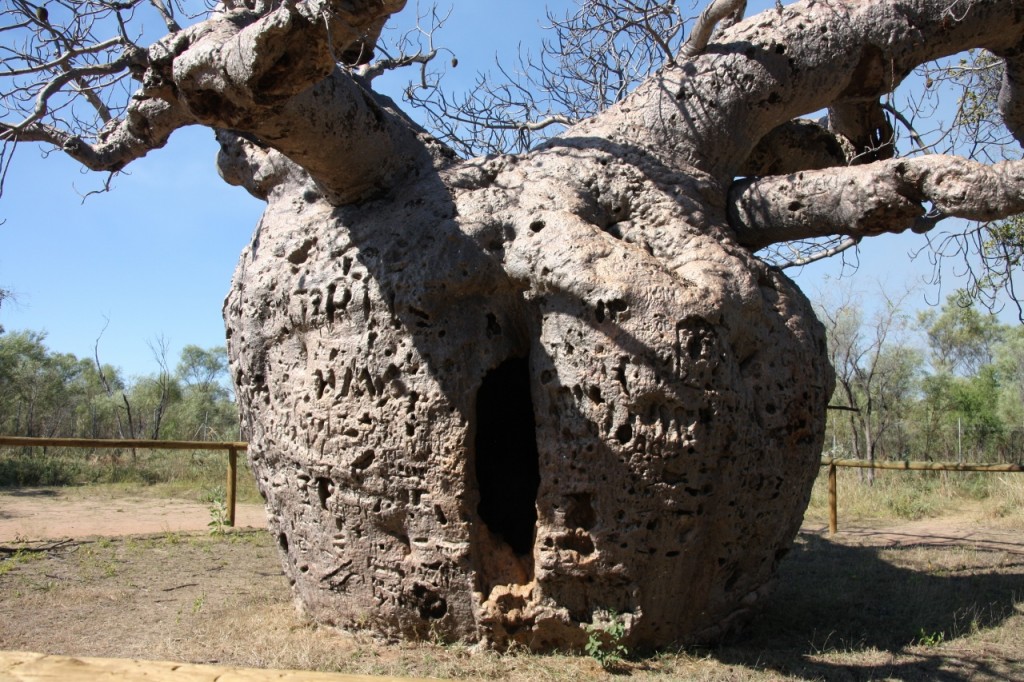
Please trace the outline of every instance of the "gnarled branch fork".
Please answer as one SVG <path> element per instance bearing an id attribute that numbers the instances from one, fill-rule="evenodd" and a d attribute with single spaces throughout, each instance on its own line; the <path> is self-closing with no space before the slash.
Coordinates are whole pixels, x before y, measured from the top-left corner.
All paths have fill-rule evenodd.
<path id="1" fill-rule="evenodd" d="M 1020 1 L 974 0 L 953 16 L 944 0 L 895 6 L 887 0 L 802 2 L 721 30 L 711 42 L 714 24 L 742 9 L 743 2 L 717 0 L 708 7 L 677 63 L 668 65 L 619 104 L 568 130 L 566 140 L 597 138 L 644 151 L 673 172 L 700 174 L 725 189 L 738 174 L 768 175 L 740 185 L 730 194 L 732 225 L 741 243 L 754 248 L 780 240 L 819 234 L 863 234 L 904 228 L 921 214 L 920 199 L 899 192 L 908 182 L 897 170 L 926 168 L 933 179 L 943 166 L 959 177 L 985 178 L 983 169 L 966 168 L 951 156 L 924 162 L 867 163 L 891 157 L 891 131 L 879 101 L 919 64 L 969 48 L 984 47 L 1008 60 L 1000 104 L 1010 130 L 1022 140 L 1024 112 L 1018 85 L 1024 73 L 1022 10 Z M 438 162 L 416 126 L 337 63 L 363 63 L 386 20 L 405 5 L 405 0 L 314 0 L 270 6 L 234 2 L 200 24 L 174 32 L 132 61 L 136 70 L 145 65 L 142 84 L 121 120 L 112 122 L 94 142 L 31 117 L 25 123 L 4 125 L 9 137 L 53 143 L 92 169 L 113 170 L 163 144 L 174 128 L 196 123 L 239 132 L 285 155 L 312 176 L 331 203 L 345 204 L 370 198 Z M 855 190 L 875 182 L 892 201 L 861 215 L 839 210 Z M 1012 201 L 1002 199 L 986 212 L 962 204 L 943 211 L 952 215 L 982 214 L 995 218 L 1017 209 Z M 795 118 L 826 106 L 833 109 L 831 130 Z M 1005 185 L 1008 197 L 1017 178 L 994 168 L 987 172 Z M 951 200 L 937 190 L 927 200 L 949 204 Z M 817 34 L 830 36 L 827 47 L 815 42 Z M 867 217 L 885 214 L 885 221 L 871 224 Z M 820 195 L 815 208 L 808 208 L 811 193 Z M 563 125 L 572 119 L 552 118 Z"/>

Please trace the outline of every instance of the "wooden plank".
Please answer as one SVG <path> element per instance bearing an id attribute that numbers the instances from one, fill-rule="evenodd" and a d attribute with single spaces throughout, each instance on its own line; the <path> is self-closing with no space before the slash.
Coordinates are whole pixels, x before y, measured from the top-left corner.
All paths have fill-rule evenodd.
<path id="1" fill-rule="evenodd" d="M 28 652 L 0 651 L 0 679 L 15 682 L 92 682 L 98 679 L 114 681 L 145 680 L 149 682 L 382 682 L 427 682 L 422 678 L 383 677 L 334 673 L 245 668 L 130 659 L 118 659 L 60 656 Z"/>
<path id="2" fill-rule="evenodd" d="M 226 486 L 226 503 L 229 527 L 235 527 L 236 509 L 236 491 L 237 469 L 237 450 L 232 447 L 229 451 L 229 459 Z"/>
<path id="3" fill-rule="evenodd" d="M 872 463 L 866 460 L 840 459 L 822 459 L 821 466 L 828 466 L 901 470 L 954 471 L 997 472 L 1024 472 L 1024 464 L 969 464 L 934 462 L 908 461 L 876 461 Z"/>
<path id="4" fill-rule="evenodd" d="M 829 517 L 829 535 L 835 535 L 838 530 L 837 495 L 837 468 L 835 464 L 830 464 L 828 472 Z"/>
<path id="5" fill-rule="evenodd" d="M 247 442 L 195 441 L 153 440 L 143 439 L 95 439 L 73 438 L 45 438 L 0 436 L 0 446 L 21 447 L 25 446 L 36 447 L 115 448 L 162 449 L 197 450 L 227 450 L 238 449 L 243 450 L 247 448 Z"/>

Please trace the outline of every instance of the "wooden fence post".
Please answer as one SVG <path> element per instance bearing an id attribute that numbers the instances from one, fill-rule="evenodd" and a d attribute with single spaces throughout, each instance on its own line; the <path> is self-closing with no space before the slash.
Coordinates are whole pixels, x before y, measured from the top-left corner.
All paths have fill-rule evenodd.
<path id="1" fill-rule="evenodd" d="M 236 511 L 236 492 L 237 458 L 237 451 L 234 447 L 228 449 L 228 466 L 226 495 L 227 511 L 227 519 L 229 527 L 235 527 Z"/>
<path id="2" fill-rule="evenodd" d="M 829 462 L 828 479 L 829 509 L 829 534 L 834 536 L 837 532 L 838 521 L 837 508 L 837 465 L 833 462 Z"/>

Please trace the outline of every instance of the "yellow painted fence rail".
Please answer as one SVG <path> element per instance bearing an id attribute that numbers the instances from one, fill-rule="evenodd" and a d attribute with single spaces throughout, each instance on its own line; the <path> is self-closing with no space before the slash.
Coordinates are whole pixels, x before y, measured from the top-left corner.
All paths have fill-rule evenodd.
<path id="1" fill-rule="evenodd" d="M 988 464 L 954 463 L 911 461 L 875 461 L 852 459 L 844 459 L 824 458 L 820 464 L 828 467 L 829 521 L 829 534 L 835 534 L 838 529 L 837 496 L 837 468 L 842 467 L 897 470 L 983 472 L 1024 472 L 1024 464 Z"/>
<path id="2" fill-rule="evenodd" d="M 211 441 L 189 441 L 126 439 L 44 438 L 0 436 L 0 447 L 60 447 L 94 449 L 98 448 L 119 449 L 207 450 L 223 450 L 228 452 L 228 465 L 226 481 L 226 494 L 227 520 L 230 527 L 235 526 L 236 502 L 237 461 L 238 452 L 246 450 L 248 446 L 247 442 Z"/>

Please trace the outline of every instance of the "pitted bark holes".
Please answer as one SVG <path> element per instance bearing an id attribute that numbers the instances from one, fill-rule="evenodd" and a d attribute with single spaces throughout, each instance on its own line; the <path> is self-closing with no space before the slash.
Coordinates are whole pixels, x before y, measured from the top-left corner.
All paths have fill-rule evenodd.
<path id="1" fill-rule="evenodd" d="M 529 555 L 533 543 L 537 518 L 536 499 L 540 479 L 535 420 L 530 388 L 529 365 L 527 358 L 510 358 L 486 375 L 477 394 L 476 414 L 475 467 L 480 499 L 477 513 L 491 532 L 501 536 L 518 555 Z"/>

